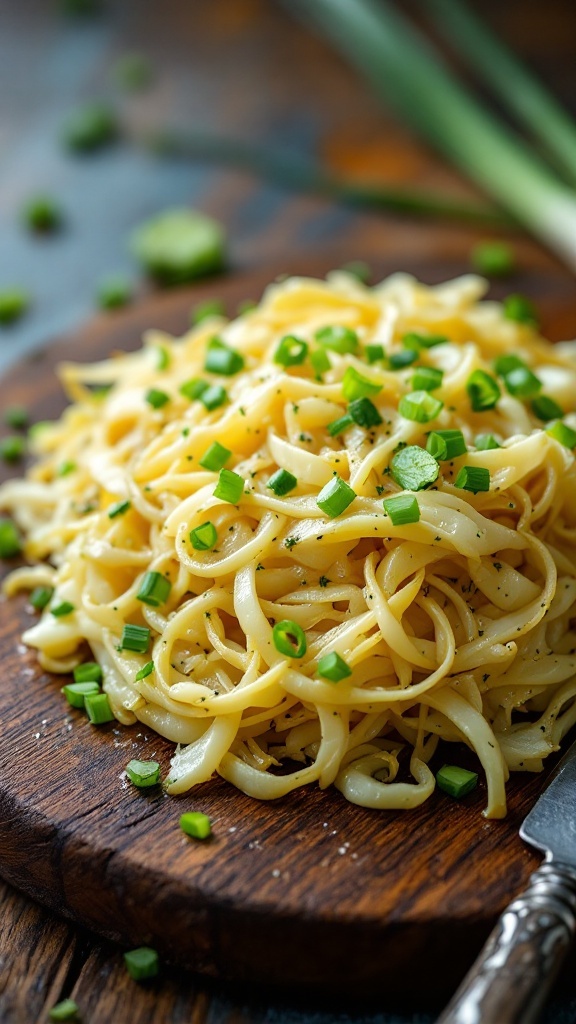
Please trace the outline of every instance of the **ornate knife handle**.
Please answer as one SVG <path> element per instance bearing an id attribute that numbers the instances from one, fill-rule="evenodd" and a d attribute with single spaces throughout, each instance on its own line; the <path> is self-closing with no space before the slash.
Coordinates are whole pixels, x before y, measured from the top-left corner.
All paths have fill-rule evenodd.
<path id="1" fill-rule="evenodd" d="M 481 953 L 436 1024 L 532 1024 L 537 1021 L 547 995 L 576 932 L 576 870 L 563 864 L 544 863 L 531 877 L 528 888 L 506 908 L 489 937 Z"/>

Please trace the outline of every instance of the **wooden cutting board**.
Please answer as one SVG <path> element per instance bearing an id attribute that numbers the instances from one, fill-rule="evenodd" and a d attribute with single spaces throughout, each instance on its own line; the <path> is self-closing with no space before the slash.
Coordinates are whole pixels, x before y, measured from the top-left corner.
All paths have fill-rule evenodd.
<path id="1" fill-rule="evenodd" d="M 166 775 L 173 746 L 143 727 L 90 726 L 82 712 L 69 709 L 59 691 L 63 680 L 40 671 L 33 653 L 20 645 L 19 636 L 31 619 L 24 597 L 0 604 L 0 873 L 9 881 L 55 911 L 130 946 L 150 943 L 166 958 L 217 977 L 272 984 L 327 985 L 351 992 L 421 993 L 426 997 L 449 990 L 470 962 L 504 905 L 526 882 L 539 860 L 517 837 L 518 827 L 546 780 L 541 776 L 515 776 L 509 787 L 509 817 L 504 821 L 488 822 L 480 815 L 485 802 L 485 785 L 460 803 L 437 793 L 419 810 L 387 814 L 351 806 L 336 790 L 303 789 L 268 805 L 248 798 L 217 777 L 181 798 L 167 798 L 160 789 L 139 791 L 124 782 L 123 771 L 129 758 L 158 759 Z M 63 357 L 89 361 L 119 348 L 136 348 L 143 329 L 154 326 L 182 334 L 193 302 L 222 296 L 232 314 L 239 300 L 258 297 L 271 272 L 246 272 L 199 287 L 153 296 L 120 313 L 101 315 L 83 329 L 20 363 L 0 383 L 0 406 L 24 403 L 38 420 L 56 416 L 65 404 L 52 370 Z M 576 306 L 566 278 L 547 270 L 535 278 L 546 313 L 545 326 L 553 336 L 564 330 L 570 308 L 576 326 Z M 188 840 L 178 828 L 179 814 L 196 808 L 212 818 L 214 838 L 204 844 Z M 408 267 L 427 281 L 439 281 L 466 269 L 446 252 L 431 265 Z M 331 262 L 292 262 L 281 270 L 324 273 Z M 464 747 L 452 760 L 472 764 Z"/>

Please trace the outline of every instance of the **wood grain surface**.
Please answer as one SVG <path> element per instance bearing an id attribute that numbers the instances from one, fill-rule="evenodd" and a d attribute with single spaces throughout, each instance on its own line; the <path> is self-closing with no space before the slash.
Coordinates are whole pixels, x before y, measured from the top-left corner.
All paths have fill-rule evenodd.
<path id="1" fill-rule="evenodd" d="M 417 963 L 420 981 L 431 994 L 450 990 L 509 898 L 524 885 L 539 859 L 518 839 L 517 828 L 545 781 L 543 776 L 518 776 L 510 782 L 510 812 L 505 822 L 487 822 L 480 816 L 486 795 L 483 785 L 462 803 L 437 793 L 420 809 L 407 813 L 381 813 L 350 806 L 337 791 L 300 790 L 277 802 L 263 804 L 248 798 L 217 778 L 179 799 L 129 787 L 121 774 L 129 758 L 158 758 L 166 775 L 172 746 L 142 726 L 92 728 L 81 713 L 67 707 L 59 691 L 62 680 L 39 671 L 33 653 L 20 646 L 19 635 L 31 618 L 23 597 L 1 606 L 0 646 L 4 683 L 0 690 L 0 872 L 9 881 L 51 909 L 125 945 L 153 944 L 166 959 L 220 978 L 303 986 L 326 985 L 350 992 L 362 985 L 365 991 L 405 992 Z M 191 303 L 218 294 L 232 312 L 243 297 L 257 297 L 276 270 L 268 268 L 265 274 L 239 273 L 222 282 L 154 297 L 121 314 L 101 316 L 84 329 L 17 365 L 0 384 L 0 407 L 13 402 L 27 404 L 38 420 L 59 414 L 65 402 L 52 372 L 62 357 L 90 360 L 118 348 L 136 348 L 143 328 L 155 326 L 179 333 L 185 329 Z M 214 839 L 202 844 L 187 840 L 177 827 L 180 812 L 201 809 L 213 820 Z M 414 263 L 413 269 L 426 281 L 439 281 L 463 269 L 450 253 L 439 249 L 433 263 Z M 557 277 L 540 275 L 548 331 L 557 336 L 554 306 L 564 312 L 572 299 L 556 302 Z M 333 254 L 318 261 L 290 261 L 277 270 L 323 273 L 337 262 Z M 377 267 L 377 276 L 395 268 L 392 256 Z M 59 942 L 56 923 L 50 942 Z"/>

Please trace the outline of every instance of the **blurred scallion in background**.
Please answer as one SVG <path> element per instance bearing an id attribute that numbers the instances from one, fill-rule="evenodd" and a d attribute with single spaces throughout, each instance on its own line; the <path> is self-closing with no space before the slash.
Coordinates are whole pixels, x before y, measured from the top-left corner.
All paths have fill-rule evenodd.
<path id="1" fill-rule="evenodd" d="M 400 115 L 402 119 L 458 166 L 522 224 L 568 264 L 576 270 L 576 195 L 523 139 L 473 97 L 450 70 L 445 61 L 432 44 L 401 12 L 386 0 L 291 0 L 284 5 L 318 30 L 341 51 L 369 82 L 377 94 Z M 500 89 L 504 88 L 505 71 L 495 74 L 496 62 L 489 59 L 489 34 L 475 36 L 472 23 L 466 23 L 466 46 L 461 42 L 465 57 L 488 77 L 487 64 L 492 63 L 491 82 Z M 509 91 L 520 91 L 528 75 L 513 58 L 511 67 L 517 71 L 508 83 Z M 523 119 L 529 118 L 532 129 L 538 115 L 525 109 Z M 546 92 L 540 87 L 531 93 L 542 100 Z M 561 121 L 556 117 L 556 135 L 562 134 Z M 558 106 L 546 97 L 548 110 Z M 517 110 L 520 104 L 509 101 L 508 106 Z M 497 46 L 496 51 L 500 57 L 507 52 Z"/>

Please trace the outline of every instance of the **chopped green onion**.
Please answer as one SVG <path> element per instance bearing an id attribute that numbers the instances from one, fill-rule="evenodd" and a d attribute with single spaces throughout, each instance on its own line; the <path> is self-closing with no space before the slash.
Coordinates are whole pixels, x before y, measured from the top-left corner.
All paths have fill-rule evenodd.
<path id="1" fill-rule="evenodd" d="M 422 390 L 433 391 L 441 386 L 443 377 L 443 371 L 439 369 L 431 367 L 418 367 L 415 371 L 411 379 L 411 386 L 414 391 Z"/>
<path id="2" fill-rule="evenodd" d="M 439 788 L 448 794 L 456 798 L 464 797 L 476 787 L 478 780 L 478 774 L 453 765 L 445 765 L 436 773 L 436 780 Z"/>
<path id="3" fill-rule="evenodd" d="M 501 392 L 498 384 L 495 379 L 484 370 L 478 369 L 472 372 L 469 377 L 466 384 L 466 388 L 473 411 L 479 412 L 488 410 L 494 407 L 500 398 Z"/>
<path id="4" fill-rule="evenodd" d="M 426 487 L 435 482 L 439 474 L 439 466 L 435 458 L 421 446 L 405 446 L 393 456 L 390 465 L 390 471 L 393 479 L 399 486 L 406 490 L 417 491 Z"/>
<path id="5" fill-rule="evenodd" d="M 385 359 L 385 352 L 384 347 L 380 344 L 368 344 L 365 349 L 365 355 L 368 363 L 371 364 Z"/>
<path id="6" fill-rule="evenodd" d="M 26 407 L 14 405 L 7 408 L 4 413 L 4 421 L 11 429 L 24 429 L 28 426 L 29 416 Z"/>
<path id="7" fill-rule="evenodd" d="M 52 615 L 57 618 L 65 617 L 69 615 L 75 611 L 75 607 L 71 602 L 64 601 L 50 609 Z"/>
<path id="8" fill-rule="evenodd" d="M 180 394 L 192 401 L 193 400 L 200 399 L 209 388 L 209 384 L 199 378 L 193 378 L 183 383 L 179 389 Z"/>
<path id="9" fill-rule="evenodd" d="M 100 308 L 108 310 L 118 309 L 128 304 L 132 296 L 132 285 L 127 279 L 121 276 L 107 277 L 98 285 L 97 294 L 97 301 Z"/>
<path id="10" fill-rule="evenodd" d="M 183 283 L 220 269 L 224 261 L 225 240 L 222 228 L 215 220 L 188 208 L 166 210 L 138 227 L 131 237 L 132 252 L 147 271 L 161 283 L 167 285 Z"/>
<path id="11" fill-rule="evenodd" d="M 226 391 L 222 385 L 211 385 L 206 388 L 199 397 L 204 406 L 208 411 L 212 411 L 226 403 L 228 396 Z"/>
<path id="12" fill-rule="evenodd" d="M 513 370 L 526 367 L 525 361 L 512 352 L 511 354 L 505 354 L 496 358 L 493 363 L 495 372 L 501 376 L 505 376 Z"/>
<path id="13" fill-rule="evenodd" d="M 155 761 L 143 761 L 132 758 L 126 766 L 126 775 L 135 786 L 139 788 L 148 788 L 157 784 L 160 780 L 160 764 Z"/>
<path id="14" fill-rule="evenodd" d="M 145 399 L 152 408 L 159 409 L 169 402 L 170 398 L 168 394 L 156 388 L 149 388 L 145 395 Z"/>
<path id="15" fill-rule="evenodd" d="M 340 269 L 356 278 L 362 283 L 367 284 L 372 275 L 372 269 L 364 260 L 352 260 L 343 265 Z"/>
<path id="16" fill-rule="evenodd" d="M 476 436 L 474 444 L 477 450 L 492 450 L 500 448 L 500 444 L 492 434 L 486 433 L 488 434 L 480 434 Z"/>
<path id="17" fill-rule="evenodd" d="M 355 421 L 350 414 L 345 414 L 327 425 L 327 430 L 331 437 L 340 435 L 345 430 Z"/>
<path id="18" fill-rule="evenodd" d="M 49 197 L 45 196 L 37 196 L 26 203 L 22 211 L 22 218 L 27 227 L 32 231 L 43 233 L 47 233 L 55 231 L 61 226 L 62 220 L 62 215 L 57 203 Z"/>
<path id="19" fill-rule="evenodd" d="M 322 657 L 319 661 L 317 669 L 319 675 L 323 678 L 331 682 L 336 683 L 351 675 L 352 671 L 344 659 L 336 652 L 332 652 Z"/>
<path id="20" fill-rule="evenodd" d="M 315 337 L 321 345 L 340 354 L 353 354 L 357 352 L 358 348 L 358 337 L 355 331 L 350 328 L 343 325 L 325 326 L 315 332 Z"/>
<path id="21" fill-rule="evenodd" d="M 537 394 L 542 388 L 542 381 L 527 367 L 512 369 L 504 378 L 504 383 L 508 392 L 515 397 L 524 398 L 530 398 Z"/>
<path id="22" fill-rule="evenodd" d="M 120 650 L 129 650 L 143 654 L 147 652 L 150 641 L 150 628 L 146 626 L 141 626 L 137 624 L 126 623 L 123 627 L 122 637 L 120 643 Z"/>
<path id="23" fill-rule="evenodd" d="M 503 312 L 506 319 L 536 327 L 538 323 L 537 313 L 534 306 L 528 299 L 521 295 L 517 294 L 511 294 L 504 299 Z"/>
<path id="24" fill-rule="evenodd" d="M 427 423 L 436 418 L 442 410 L 444 403 L 438 399 L 434 398 L 428 391 L 422 390 L 418 391 L 414 391 L 402 397 L 399 403 L 398 408 L 399 413 L 405 418 L 409 420 L 421 423 Z"/>
<path id="25" fill-rule="evenodd" d="M 195 325 L 199 324 L 204 320 L 213 317 L 225 317 L 225 307 L 223 302 L 218 299 L 210 299 L 196 305 L 191 312 L 191 323 Z"/>
<path id="26" fill-rule="evenodd" d="M 124 960 L 126 968 L 131 978 L 136 981 L 143 981 L 156 977 L 159 972 L 159 960 L 157 952 L 153 949 L 149 947 L 141 947 L 124 953 Z"/>
<path id="27" fill-rule="evenodd" d="M 405 368 L 413 364 L 419 358 L 419 351 L 412 349 L 410 350 L 400 351 L 391 355 L 388 360 L 390 369 L 393 371 L 397 371 Z"/>
<path id="28" fill-rule="evenodd" d="M 556 401 L 550 397 L 545 395 L 539 395 L 531 401 L 531 409 L 535 416 L 542 421 L 547 422 L 554 419 L 563 417 L 563 411 Z"/>
<path id="29" fill-rule="evenodd" d="M 414 332 L 408 332 L 402 338 L 402 345 L 406 350 L 419 352 L 423 349 L 429 349 L 439 345 L 448 343 L 449 339 L 445 336 L 441 335 L 424 335 Z"/>
<path id="30" fill-rule="evenodd" d="M 130 500 L 122 500 L 111 505 L 108 509 L 108 517 L 112 519 L 124 514 L 131 508 L 131 504 Z"/>
<path id="31" fill-rule="evenodd" d="M 302 340 L 293 335 L 286 335 L 281 340 L 274 354 L 273 359 L 274 362 L 285 367 L 302 364 L 306 359 L 308 352 L 308 344 Z"/>
<path id="32" fill-rule="evenodd" d="M 459 456 L 467 452 L 467 447 L 462 431 L 455 429 L 446 430 L 432 431 L 428 436 L 426 445 L 426 449 L 436 460 L 443 461 L 450 460 Z"/>
<path id="33" fill-rule="evenodd" d="M 209 838 L 212 832 L 210 818 L 205 814 L 201 812 L 188 812 L 181 815 L 179 822 L 180 827 L 185 834 L 193 838 L 201 840 Z"/>
<path id="34" fill-rule="evenodd" d="M 6 325 L 11 324 L 22 316 L 27 309 L 30 303 L 30 299 L 28 294 L 22 290 L 13 288 L 8 290 L 0 291 L 0 325 Z"/>
<path id="35" fill-rule="evenodd" d="M 113 721 L 115 717 L 110 706 L 108 695 L 105 693 L 98 693 L 96 694 L 87 694 L 84 699 L 84 705 L 91 724 L 98 725 Z"/>
<path id="36" fill-rule="evenodd" d="M 455 479 L 455 486 L 474 493 L 482 492 L 486 492 L 490 490 L 490 473 L 488 469 L 484 467 L 470 466 L 464 466 L 460 470 Z"/>
<path id="37" fill-rule="evenodd" d="M 377 409 L 369 398 L 364 397 L 355 400 L 350 403 L 348 407 L 348 413 L 358 425 L 367 429 L 382 423 L 382 419 Z"/>
<path id="38" fill-rule="evenodd" d="M 224 343 L 219 338 L 215 337 L 210 340 L 207 348 L 204 368 L 208 371 L 219 375 L 232 376 L 241 371 L 244 367 L 244 358 L 240 353 L 232 349 Z"/>
<path id="39" fill-rule="evenodd" d="M 218 537 L 216 528 L 212 522 L 208 521 L 191 530 L 189 535 L 192 546 L 196 550 L 212 550 L 216 544 Z"/>
<path id="40" fill-rule="evenodd" d="M 86 662 L 75 667 L 73 671 L 74 679 L 75 683 L 92 682 L 101 683 L 103 674 L 101 666 L 95 662 Z"/>
<path id="41" fill-rule="evenodd" d="M 57 468 L 56 473 L 58 477 L 64 477 L 76 471 L 77 467 L 76 463 L 70 460 L 66 460 L 60 464 Z"/>
<path id="42" fill-rule="evenodd" d="M 135 677 L 135 681 L 139 681 L 145 678 L 151 674 L 154 670 L 155 666 L 153 661 L 149 661 L 137 672 Z"/>
<path id="43" fill-rule="evenodd" d="M 274 625 L 273 630 L 273 641 L 275 646 L 279 653 L 292 658 L 301 658 L 306 654 L 307 648 L 307 643 L 305 633 L 299 625 L 291 620 L 282 620 Z"/>
<path id="44" fill-rule="evenodd" d="M 230 457 L 232 452 L 216 441 L 212 443 L 201 458 L 199 463 L 203 468 L 216 472 L 223 468 L 223 467 Z"/>
<path id="45" fill-rule="evenodd" d="M 159 573 L 154 571 L 147 571 L 143 578 L 137 595 L 137 599 L 146 604 L 153 607 L 159 607 L 167 602 L 170 593 L 172 584 L 166 577 Z"/>
<path id="46" fill-rule="evenodd" d="M 49 1020 L 53 1022 L 68 1022 L 78 1020 L 79 1014 L 79 1008 L 76 1002 L 71 999 L 67 998 L 54 1005 L 50 1010 L 48 1016 Z"/>
<path id="47" fill-rule="evenodd" d="M 362 375 L 353 367 L 348 367 L 345 372 L 342 383 L 342 389 L 344 397 L 350 402 L 365 397 L 378 394 L 382 389 L 382 385 L 372 381 Z"/>
<path id="48" fill-rule="evenodd" d="M 498 241 L 483 241 L 474 246 L 471 253 L 471 264 L 477 272 L 488 277 L 506 277 L 515 270 L 515 254 L 511 246 L 504 242 Z"/>
<path id="49" fill-rule="evenodd" d="M 118 126 L 114 112 L 110 107 L 102 103 L 91 102 L 75 110 L 68 118 L 64 126 L 63 139 L 68 148 L 77 152 L 91 152 L 110 144 L 118 135 Z"/>
<path id="50" fill-rule="evenodd" d="M 411 495 L 399 495 L 392 497 L 383 500 L 384 508 L 391 520 L 394 526 L 401 526 L 419 522 L 420 518 L 420 508 L 416 497 Z"/>
<path id="51" fill-rule="evenodd" d="M 566 447 L 572 449 L 576 446 L 576 431 L 570 427 L 561 420 L 556 420 L 546 428 L 546 433 L 560 443 Z"/>
<path id="52" fill-rule="evenodd" d="M 221 500 L 235 505 L 239 502 L 244 490 L 244 479 L 234 472 L 230 470 L 222 469 L 220 471 L 218 483 L 213 493 L 215 497 Z"/>
<path id="53" fill-rule="evenodd" d="M 14 557 L 20 554 L 22 550 L 22 546 L 19 534 L 15 524 L 11 519 L 5 518 L 0 518 L 0 558 L 4 559 Z"/>
<path id="54" fill-rule="evenodd" d="M 266 486 L 272 490 L 278 496 L 284 496 L 296 487 L 298 483 L 297 478 L 287 470 L 280 468 L 269 478 Z"/>
<path id="55" fill-rule="evenodd" d="M 321 380 L 323 373 L 327 372 L 331 367 L 329 356 L 323 349 L 317 349 L 309 352 L 309 358 L 315 373 L 316 379 Z"/>
<path id="56" fill-rule="evenodd" d="M 85 708 L 85 698 L 88 696 L 93 696 L 100 693 L 100 687 L 97 681 L 84 681 L 82 682 L 76 682 L 68 684 L 61 688 L 61 692 L 66 698 L 70 705 L 77 708 Z"/>
<path id="57" fill-rule="evenodd" d="M 347 509 L 356 497 L 355 491 L 342 479 L 336 474 L 321 490 L 316 500 L 319 508 L 327 515 L 331 518 L 335 518 Z"/>
<path id="58" fill-rule="evenodd" d="M 17 461 L 22 458 L 26 449 L 26 445 L 23 437 L 18 435 L 12 435 L 0 439 L 0 456 L 4 461 L 12 463 Z"/>
<path id="59" fill-rule="evenodd" d="M 132 52 L 121 55 L 117 60 L 112 70 L 113 77 L 119 87 L 128 91 L 136 91 L 144 89 L 151 83 L 153 76 L 152 68 L 148 59 L 141 53 Z"/>
<path id="60" fill-rule="evenodd" d="M 29 602 L 36 611 L 42 611 L 49 603 L 53 595 L 54 590 L 52 587 L 38 586 L 33 589 L 30 595 Z"/>

